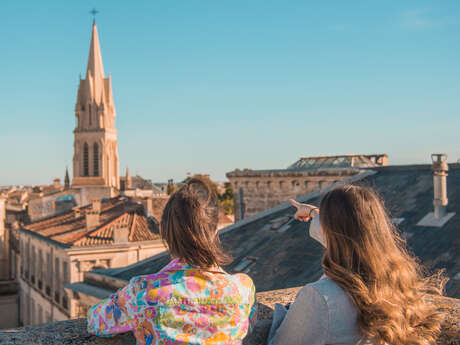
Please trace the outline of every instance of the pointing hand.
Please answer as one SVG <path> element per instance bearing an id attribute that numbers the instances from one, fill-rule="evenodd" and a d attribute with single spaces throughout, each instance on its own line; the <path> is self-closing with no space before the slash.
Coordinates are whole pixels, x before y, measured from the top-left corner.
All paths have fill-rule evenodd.
<path id="1" fill-rule="evenodd" d="M 315 206 L 308 204 L 303 204 L 298 202 L 293 199 L 290 199 L 291 204 L 295 207 L 296 207 L 297 210 L 294 216 L 295 219 L 306 222 L 312 217 L 317 214 L 319 214 L 319 209 Z"/>

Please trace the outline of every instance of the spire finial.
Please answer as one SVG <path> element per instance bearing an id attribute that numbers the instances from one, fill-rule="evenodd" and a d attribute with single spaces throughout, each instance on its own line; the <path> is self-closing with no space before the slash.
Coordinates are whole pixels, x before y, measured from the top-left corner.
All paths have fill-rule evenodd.
<path id="1" fill-rule="evenodd" d="M 96 22 L 96 14 L 100 12 L 97 10 L 95 9 L 97 8 L 93 8 L 89 13 L 93 15 L 93 26 Z"/>

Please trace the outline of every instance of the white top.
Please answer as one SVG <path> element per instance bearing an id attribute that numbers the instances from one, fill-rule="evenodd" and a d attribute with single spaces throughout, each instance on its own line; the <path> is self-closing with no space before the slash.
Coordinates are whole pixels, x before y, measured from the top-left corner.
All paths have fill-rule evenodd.
<path id="1" fill-rule="evenodd" d="M 357 309 L 353 302 L 343 289 L 332 280 L 324 276 L 318 281 L 304 286 L 299 292 L 294 302 L 288 310 L 280 304 L 276 304 L 274 313 L 273 322 L 270 330 L 268 344 L 273 345 L 325 345 L 330 344 L 353 345 L 375 345 L 376 343 L 369 340 L 362 336 L 357 324 Z"/>

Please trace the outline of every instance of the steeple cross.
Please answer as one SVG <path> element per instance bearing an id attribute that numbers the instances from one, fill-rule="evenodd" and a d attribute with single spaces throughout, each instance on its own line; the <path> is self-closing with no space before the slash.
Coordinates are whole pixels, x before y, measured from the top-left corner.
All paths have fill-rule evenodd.
<path id="1" fill-rule="evenodd" d="M 96 14 L 100 12 L 94 8 L 89 12 L 89 13 L 93 15 L 93 24 L 95 24 L 96 18 Z"/>

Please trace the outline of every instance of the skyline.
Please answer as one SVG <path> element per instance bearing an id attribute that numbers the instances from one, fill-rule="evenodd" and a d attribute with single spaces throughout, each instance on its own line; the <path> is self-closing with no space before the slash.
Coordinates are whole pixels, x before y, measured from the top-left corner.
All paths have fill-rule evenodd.
<path id="1" fill-rule="evenodd" d="M 449 153 L 449 163 L 460 159 L 457 130 L 460 124 L 460 78 L 459 20 L 450 14 L 460 9 L 456 2 L 413 1 L 381 5 L 357 1 L 353 7 L 336 1 L 333 9 L 325 5 L 306 5 L 302 2 L 259 1 L 222 3 L 177 1 L 172 5 L 166 1 L 137 3 L 135 7 L 106 2 L 69 4 L 48 1 L 54 13 L 31 2 L 3 2 L 1 30 L 6 33 L 6 49 L 0 60 L 7 67 L 1 88 L 3 105 L 0 120 L 0 143 L 5 169 L 0 169 L 0 185 L 50 183 L 55 176 L 63 179 L 66 165 L 71 170 L 78 76 L 86 70 L 92 19 L 88 12 L 95 6 L 99 11 L 97 21 L 106 75 L 112 74 L 119 140 L 120 174 L 124 175 L 125 168 L 157 182 L 166 182 L 168 178 L 184 179 L 187 172 L 210 174 L 213 179 L 224 180 L 226 172 L 239 168 L 285 168 L 301 156 L 358 153 L 388 153 L 390 164 L 429 163 L 430 153 L 441 152 Z M 21 16 L 4 15 L 21 10 Z M 26 12 L 20 6 L 29 5 Z"/>

